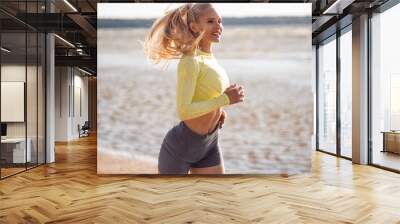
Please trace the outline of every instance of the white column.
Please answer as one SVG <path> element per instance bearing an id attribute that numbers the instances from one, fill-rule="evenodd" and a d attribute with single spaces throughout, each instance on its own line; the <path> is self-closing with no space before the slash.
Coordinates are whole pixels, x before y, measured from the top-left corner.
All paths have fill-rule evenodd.
<path id="1" fill-rule="evenodd" d="M 54 142 L 55 128 L 55 45 L 54 34 L 50 33 L 46 35 L 46 159 L 45 163 L 50 163 L 55 162 L 55 146 Z M 54 12 L 54 6 L 51 1 L 46 1 L 46 12 Z"/>
<path id="2" fill-rule="evenodd" d="M 368 60 L 367 62 L 368 54 L 368 17 L 366 14 L 354 19 L 352 25 L 352 71 L 353 75 L 352 84 L 352 93 L 353 97 L 352 102 L 352 162 L 359 164 L 368 164 L 368 88 Z"/>
<path id="3" fill-rule="evenodd" d="M 46 72 L 46 147 L 46 163 L 51 163 L 55 161 L 55 147 L 54 143 L 55 125 L 55 48 L 54 35 L 50 33 L 46 35 L 46 59 L 47 63 Z"/>
<path id="4" fill-rule="evenodd" d="M 313 97 L 313 132 L 312 136 L 311 141 L 312 150 L 316 150 L 316 143 L 317 139 L 316 138 L 316 118 L 317 114 L 316 107 L 317 100 L 316 95 L 317 97 L 316 78 L 316 74 L 317 76 L 316 69 L 316 46 L 314 45 L 312 45 L 312 64 L 311 62 L 312 67 L 311 69 L 312 73 L 311 82 Z"/>

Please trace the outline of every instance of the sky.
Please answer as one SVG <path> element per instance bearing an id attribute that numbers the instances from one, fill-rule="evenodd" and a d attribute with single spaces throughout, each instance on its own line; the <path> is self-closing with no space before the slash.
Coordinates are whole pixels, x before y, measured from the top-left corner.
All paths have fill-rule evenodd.
<path id="1" fill-rule="evenodd" d="M 311 16 L 311 3 L 212 3 L 222 17 L 237 17 L 260 16 Z M 99 19 L 143 19 L 156 18 L 160 17 L 167 8 L 177 8 L 184 3 L 98 3 L 97 7 Z"/>

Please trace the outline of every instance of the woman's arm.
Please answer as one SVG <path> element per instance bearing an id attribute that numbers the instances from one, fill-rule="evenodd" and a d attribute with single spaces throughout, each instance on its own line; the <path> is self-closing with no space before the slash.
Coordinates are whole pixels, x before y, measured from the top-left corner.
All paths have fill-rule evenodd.
<path id="1" fill-rule="evenodd" d="M 196 102 L 193 102 L 194 93 L 196 88 L 197 80 L 200 70 L 199 64 L 196 58 L 190 57 L 185 57 L 179 62 L 178 67 L 177 92 L 177 103 L 178 115 L 181 120 L 186 120 L 198 117 L 208 113 L 223 106 L 230 105 L 229 98 L 226 94 L 222 94 L 215 98 L 208 100 Z"/>
<path id="2" fill-rule="evenodd" d="M 222 127 L 225 122 L 225 120 L 227 116 L 225 111 L 223 110 L 221 110 L 221 114 L 219 120 L 219 128 L 223 128 Z"/>

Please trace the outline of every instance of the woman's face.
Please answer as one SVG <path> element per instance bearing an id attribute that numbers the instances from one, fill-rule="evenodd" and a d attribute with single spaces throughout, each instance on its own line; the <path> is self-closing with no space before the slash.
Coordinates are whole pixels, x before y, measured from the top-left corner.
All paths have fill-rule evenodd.
<path id="1" fill-rule="evenodd" d="M 199 31 L 204 30 L 204 37 L 203 35 L 202 41 L 207 42 L 220 42 L 223 28 L 222 24 L 222 20 L 220 16 L 213 7 L 207 7 L 203 12 L 199 19 L 199 21 L 196 27 Z"/>

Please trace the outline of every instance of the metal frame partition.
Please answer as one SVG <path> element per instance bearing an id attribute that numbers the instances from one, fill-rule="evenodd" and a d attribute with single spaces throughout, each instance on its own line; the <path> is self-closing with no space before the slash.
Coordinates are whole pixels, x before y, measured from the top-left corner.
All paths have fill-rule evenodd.
<path id="1" fill-rule="evenodd" d="M 342 130 L 341 105 L 341 90 L 342 92 L 341 85 L 342 80 L 343 82 L 342 75 L 342 70 L 341 63 L 342 61 L 340 55 L 341 54 L 340 47 L 341 42 L 339 38 L 348 32 L 352 32 L 352 23 L 349 24 L 337 31 L 337 70 L 337 100 L 337 121 L 338 127 L 337 134 L 338 138 L 337 143 L 338 148 L 337 149 L 337 154 L 342 158 L 349 159 L 347 160 L 352 160 L 352 158 L 350 157 L 344 156 L 342 153 L 342 141 L 341 136 Z"/>
<path id="2" fill-rule="evenodd" d="M 316 46 L 316 67 L 315 65 L 316 73 L 316 115 L 316 151 L 322 152 L 328 154 L 349 160 L 353 159 L 342 155 L 341 150 L 341 132 L 340 101 L 341 103 L 340 94 L 341 71 L 340 60 L 340 37 L 345 33 L 351 30 L 353 15 L 349 14 L 339 20 L 317 36 L 313 41 Z M 320 57 L 319 52 L 320 44 L 328 41 L 334 35 L 336 35 L 335 39 L 336 41 L 336 123 L 336 154 L 332 153 L 320 148 L 319 138 L 320 134 L 319 126 L 320 122 L 319 112 L 320 108 L 319 96 L 321 88 L 320 84 L 319 63 Z M 368 14 L 367 42 L 368 50 L 367 58 L 368 100 L 368 120 L 367 124 L 368 132 L 368 165 L 394 172 L 400 173 L 400 170 L 399 170 L 373 163 L 372 119 L 372 91 L 373 93 L 372 84 L 372 53 L 372 33 L 371 22 L 373 13 L 381 13 L 400 3 L 400 0 L 388 0 L 383 4 L 375 8 L 365 10 L 364 13 Z"/>
<path id="3" fill-rule="evenodd" d="M 46 58 L 47 52 L 47 45 L 46 32 L 43 32 L 31 26 L 17 18 L 10 13 L 0 7 L 0 11 L 25 27 L 23 32 L 25 36 L 25 73 L 24 96 L 24 103 L 25 143 L 25 167 L 23 170 L 4 176 L 3 168 L 0 165 L 0 180 L 10 177 L 45 164 L 47 160 L 47 143 L 46 138 L 47 134 L 46 125 L 46 120 L 47 116 L 46 111 L 47 106 L 46 104 L 47 86 L 46 82 L 47 74 L 47 68 L 46 66 L 47 62 Z M 28 118 L 27 105 L 28 95 L 27 91 L 28 73 L 28 33 L 33 31 L 33 36 L 37 37 L 35 42 L 36 46 L 34 51 L 36 58 L 35 70 L 36 86 L 36 91 L 32 94 L 36 95 L 36 136 L 31 137 L 36 139 L 36 162 L 32 164 L 28 167 L 28 155 L 27 151 L 28 145 Z M 42 76 L 42 93 L 41 97 L 45 97 L 42 100 L 42 107 L 44 115 L 39 113 L 39 55 L 42 54 L 43 66 L 41 72 Z M 43 161 L 39 162 L 39 115 L 43 116 L 40 119 L 42 123 L 43 133 L 43 140 L 41 149 Z M 25 20 L 28 12 L 27 9 L 27 2 L 36 3 L 36 11 L 39 12 L 39 2 L 44 2 L 39 0 L 33 1 L 28 1 L 26 0 L 22 2 L 25 3 Z M 39 52 L 39 33 L 43 34 L 41 41 L 43 49 Z M 2 34 L 8 32 L 1 29 L 0 34 L 0 45 L 3 45 L 2 40 Z M 0 68 L 3 66 L 3 59 L 0 53 Z M 0 70 L 0 82 L 2 78 L 1 68 Z M 1 144 L 0 145 L 0 157 L 2 149 Z"/>
<path id="4" fill-rule="evenodd" d="M 1 143 L 0 146 L 0 181 L 2 178 L 2 170 L 1 166 L 2 150 Z M 0 85 L 1 83 L 2 71 L 1 66 L 2 56 L 1 49 L 0 52 Z M 0 125 L 1 123 L 1 84 L 0 86 Z M 0 47 L 2 46 L 2 32 L 0 32 Z M 2 24 L 0 21 L 0 31 L 2 30 Z"/>
<path id="5" fill-rule="evenodd" d="M 373 144 L 372 115 L 373 117 L 372 108 L 372 95 L 373 91 L 372 84 L 372 54 L 374 53 L 372 50 L 372 23 L 373 13 L 382 13 L 398 4 L 400 4 L 400 0 L 388 0 L 383 4 L 378 7 L 368 11 L 368 165 L 379 168 L 385 170 L 397 173 L 400 173 L 400 170 L 395 169 L 374 163 L 373 160 Z"/>
<path id="6" fill-rule="evenodd" d="M 340 30 L 337 30 L 336 33 L 336 154 L 341 157 L 341 111 L 340 102 L 341 104 L 340 85 L 341 78 L 340 51 L 340 42 L 341 42 L 340 38 L 341 34 Z"/>
<path id="7" fill-rule="evenodd" d="M 352 17 L 348 16 L 342 19 L 345 21 L 340 24 L 342 25 L 336 24 L 332 25 L 328 30 L 332 28 L 336 30 L 328 36 L 325 34 L 321 35 L 325 35 L 323 39 L 319 40 L 316 46 L 316 99 L 317 97 L 316 104 L 316 138 L 316 151 L 322 152 L 331 155 L 340 157 L 348 160 L 352 160 L 352 159 L 341 154 L 341 128 L 340 105 L 341 101 L 340 92 L 341 70 L 340 61 L 340 37 L 347 32 L 351 32 L 351 18 Z M 319 102 L 320 87 L 319 68 L 319 60 L 320 58 L 318 49 L 319 49 L 321 43 L 329 42 L 332 41 L 336 41 L 336 96 L 336 153 L 329 152 L 325 150 L 320 148 L 319 139 L 319 123 L 320 125 L 319 111 L 320 107 Z M 335 36 L 335 38 L 332 37 Z"/>

